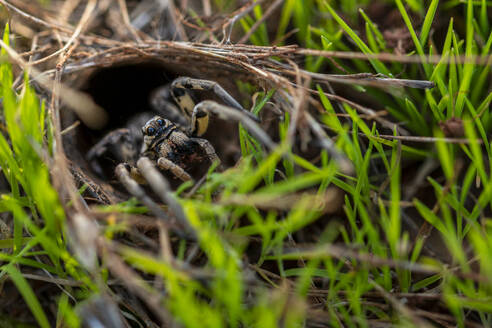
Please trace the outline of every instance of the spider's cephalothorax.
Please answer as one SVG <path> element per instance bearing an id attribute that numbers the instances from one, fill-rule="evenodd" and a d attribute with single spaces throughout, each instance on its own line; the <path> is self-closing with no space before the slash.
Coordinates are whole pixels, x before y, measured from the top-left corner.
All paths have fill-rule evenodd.
<path id="1" fill-rule="evenodd" d="M 156 116 L 151 119 L 142 127 L 142 131 L 144 138 L 142 153 L 149 151 L 160 152 L 156 148 L 160 146 L 162 142 L 169 138 L 172 133 L 177 130 L 177 126 L 170 121 L 159 116 Z"/>

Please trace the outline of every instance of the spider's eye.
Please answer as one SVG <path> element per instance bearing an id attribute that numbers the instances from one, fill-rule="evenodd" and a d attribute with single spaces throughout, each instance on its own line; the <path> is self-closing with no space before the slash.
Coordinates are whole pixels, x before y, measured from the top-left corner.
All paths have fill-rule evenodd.
<path id="1" fill-rule="evenodd" d="M 156 130 L 152 127 L 148 127 L 150 128 L 147 128 L 147 135 L 153 135 L 155 131 Z"/>
<path id="2" fill-rule="evenodd" d="M 164 121 L 162 119 L 158 119 L 157 122 L 160 126 L 163 126 L 164 125 Z"/>

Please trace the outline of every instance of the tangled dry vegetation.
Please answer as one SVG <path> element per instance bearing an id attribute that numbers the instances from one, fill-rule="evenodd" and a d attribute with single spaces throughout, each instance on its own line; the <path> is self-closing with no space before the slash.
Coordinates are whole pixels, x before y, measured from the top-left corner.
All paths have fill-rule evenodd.
<path id="1" fill-rule="evenodd" d="M 476 327 L 492 322 L 489 304 L 492 285 L 483 254 L 492 254 L 487 224 L 489 160 L 480 156 L 489 141 L 475 137 L 458 114 L 439 116 L 445 105 L 432 103 L 430 94 L 441 71 L 429 68 L 448 64 L 440 55 L 405 55 L 409 36 L 397 29 L 384 34 L 387 43 L 396 38 L 394 52 L 329 51 L 323 48 L 286 45 L 303 26 L 298 17 L 289 23 L 294 32 L 277 35 L 276 46 L 246 44 L 260 31 L 275 36 L 276 26 L 292 1 L 237 1 L 227 7 L 224 1 L 185 1 L 81 0 L 49 1 L 0 0 L 4 21 L 9 22 L 11 36 L 0 43 L 13 68 L 12 88 L 20 99 L 26 94 L 44 102 L 47 112 L 38 117 L 42 139 L 26 137 L 25 148 L 51 175 L 34 187 L 19 179 L 20 191 L 6 193 L 23 199 L 22 211 L 5 197 L 6 247 L 2 285 L 1 317 L 12 326 L 22 323 L 49 326 L 125 327 L 280 326 L 450 326 Z M 238 124 L 217 119 L 205 136 L 214 146 L 225 167 L 222 173 L 212 167 L 202 180 L 182 185 L 167 175 L 175 191 L 163 207 L 167 220 L 149 213 L 110 173 L 105 179 L 93 172 L 85 154 L 105 133 L 123 125 L 137 113 L 152 110 L 148 95 L 180 75 L 216 81 L 262 119 L 260 125 L 276 143 L 274 149 L 265 149 Z M 408 106 L 402 115 L 380 109 L 393 106 L 381 90 L 396 98 L 406 99 L 405 92 L 431 104 L 424 115 L 408 100 L 396 103 Z M 413 66 L 423 65 L 425 74 L 411 69 L 408 80 L 384 74 L 385 63 Z M 447 236 L 447 217 L 465 215 L 464 222 L 474 222 L 455 240 Z M 484 113 L 490 102 L 490 87 L 483 94 L 466 101 L 479 113 Z M 194 230 L 194 237 L 184 240 L 178 223 L 172 218 L 181 212 Z M 5 122 L 17 160 L 21 157 L 10 125 L 24 120 L 6 113 Z M 465 196 L 458 205 L 454 202 L 456 180 L 475 202 Z M 478 68 L 490 62 L 490 56 L 467 56 Z M 347 72 L 345 66 L 360 68 L 370 62 L 378 74 L 367 71 Z M 467 65 L 465 56 L 454 56 L 452 65 Z M 487 252 L 478 253 L 475 249 L 484 235 Z M 459 147 L 476 158 L 458 158 Z M 487 136 L 488 113 L 479 132 Z M 472 230 L 474 247 L 463 237 Z M 380 90 L 366 95 L 358 92 L 364 88 Z M 328 74 L 327 66 L 340 70 L 342 74 Z M 12 190 L 12 178 L 7 175 L 6 190 Z M 439 158 L 430 154 L 438 143 Z M 2 168 L 13 164 L 2 157 Z M 33 92 L 24 81 L 27 75 Z M 316 7 L 313 0 L 303 5 Z M 467 249 L 456 256 L 458 247 Z M 226 10 L 213 14 L 222 5 Z"/>

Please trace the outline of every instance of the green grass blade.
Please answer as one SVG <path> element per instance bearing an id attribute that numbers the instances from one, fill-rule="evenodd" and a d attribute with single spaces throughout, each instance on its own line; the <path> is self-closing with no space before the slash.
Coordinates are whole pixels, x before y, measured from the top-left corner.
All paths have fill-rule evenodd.
<path id="1" fill-rule="evenodd" d="M 21 272 L 16 269 L 13 265 L 8 265 L 3 267 L 3 271 L 7 273 L 18 289 L 35 318 L 40 327 L 45 328 L 51 327 L 47 318 L 40 304 L 38 299 L 27 281 L 23 276 Z"/>
<path id="2" fill-rule="evenodd" d="M 324 5 L 328 10 L 333 17 L 337 22 L 350 37 L 365 54 L 374 54 L 371 50 L 349 26 L 335 11 L 328 3 L 326 0 L 322 0 Z M 381 61 L 373 59 L 368 59 L 376 71 L 377 72 L 386 75 L 391 75 L 391 73 Z"/>
<path id="3" fill-rule="evenodd" d="M 432 1 L 428 7 L 427 11 L 421 31 L 420 36 L 420 43 L 421 45 L 425 45 L 427 41 L 432 24 L 434 20 L 436 11 L 439 3 L 439 0 L 432 0 Z"/>

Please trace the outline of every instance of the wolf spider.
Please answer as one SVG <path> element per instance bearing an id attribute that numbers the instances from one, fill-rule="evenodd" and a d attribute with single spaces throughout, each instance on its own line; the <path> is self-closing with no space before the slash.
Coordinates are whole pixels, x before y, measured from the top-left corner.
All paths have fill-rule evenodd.
<path id="1" fill-rule="evenodd" d="M 242 123 L 249 132 L 267 147 L 271 149 L 276 146 L 268 135 L 257 125 L 258 119 L 243 107 L 217 83 L 213 81 L 195 79 L 187 77 L 180 77 L 171 82 L 170 93 L 178 107 L 162 99 L 168 111 L 169 116 L 173 121 L 160 116 L 155 116 L 146 122 L 141 128 L 143 140 L 134 127 L 119 129 L 111 132 L 90 149 L 87 155 L 90 165 L 97 175 L 103 175 L 103 168 L 99 161 L 105 157 L 110 157 L 115 161 L 119 162 L 114 171 L 117 178 L 123 184 L 127 191 L 145 204 L 155 215 L 168 217 L 163 212 L 144 191 L 139 184 L 147 183 L 159 198 L 170 206 L 178 219 L 184 219 L 182 211 L 170 194 L 169 183 L 159 171 L 167 171 L 182 181 L 192 181 L 192 177 L 187 170 L 206 161 L 213 163 L 221 163 L 213 147 L 207 139 L 199 138 L 207 131 L 210 112 L 224 119 L 236 121 Z M 226 105 L 208 100 L 203 101 L 197 104 L 187 90 L 198 90 L 213 91 Z"/>

